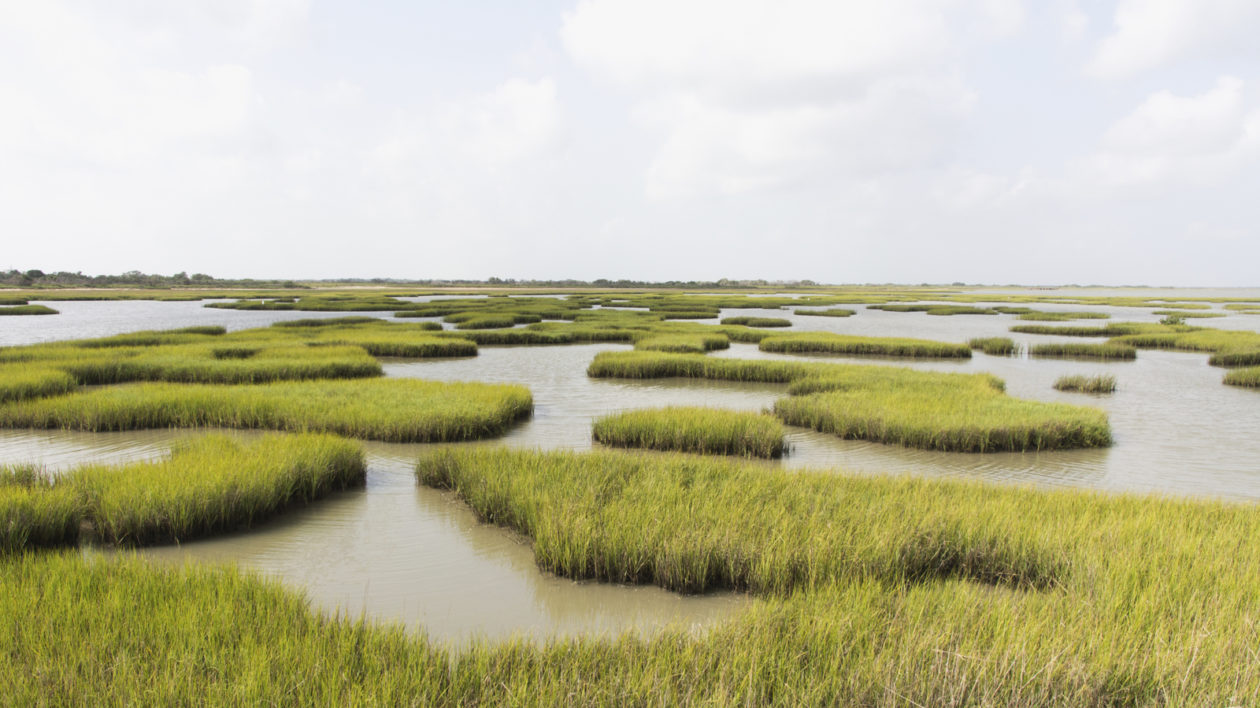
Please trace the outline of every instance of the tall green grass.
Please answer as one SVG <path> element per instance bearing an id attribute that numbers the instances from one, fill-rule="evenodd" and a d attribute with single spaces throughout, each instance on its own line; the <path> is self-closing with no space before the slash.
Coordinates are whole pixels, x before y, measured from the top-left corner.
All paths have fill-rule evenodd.
<path id="1" fill-rule="evenodd" d="M 1110 342 L 1102 343 L 1089 343 L 1072 342 L 1068 343 L 1050 343 L 1033 345 L 1029 347 L 1029 356 L 1037 358 L 1063 358 L 1117 360 L 1131 360 L 1136 359 L 1137 353 L 1136 349 L 1129 345 Z"/>
<path id="2" fill-rule="evenodd" d="M 1065 321 L 1085 319 L 1106 319 L 1111 318 L 1109 314 L 1100 312 L 1080 311 L 1039 311 L 1033 310 L 1019 314 L 1018 319 L 1029 321 Z"/>
<path id="3" fill-rule="evenodd" d="M 245 443 L 212 434 L 178 446 L 167 459 L 120 466 L 87 466 L 70 473 L 68 481 L 59 483 L 72 485 L 86 500 L 87 516 L 98 538 L 116 545 L 141 545 L 186 540 L 252 526 L 292 504 L 310 502 L 333 491 L 364 483 L 366 468 L 362 446 L 330 435 L 271 435 Z"/>
<path id="4" fill-rule="evenodd" d="M 799 308 L 794 310 L 794 314 L 800 315 L 811 316 L 840 317 L 848 317 L 855 314 L 854 310 L 842 308 L 813 309 Z"/>
<path id="5" fill-rule="evenodd" d="M 52 547 L 73 543 L 77 538 L 84 511 L 84 504 L 78 492 L 68 486 L 56 485 L 43 471 L 31 466 L 0 467 L 0 564 L 4 554 L 27 548 Z"/>
<path id="6" fill-rule="evenodd" d="M 851 371 L 838 376 L 833 374 L 793 382 L 789 391 L 795 395 L 775 401 L 774 414 L 787 423 L 847 438 L 952 452 L 989 452 L 1043 450 L 1108 446 L 1112 441 L 1107 415 L 1099 409 L 1010 398 L 988 375 L 941 374 L 890 368 L 886 371 Z"/>
<path id="7" fill-rule="evenodd" d="M 0 306 L 0 316 L 41 315 L 52 315 L 59 314 L 58 310 L 42 305 L 33 305 L 25 304 L 23 305 Z"/>
<path id="8" fill-rule="evenodd" d="M 1260 365 L 1255 367 L 1243 368 L 1232 370 L 1227 372 L 1223 380 L 1225 384 L 1243 387 L 1260 387 Z"/>
<path id="9" fill-rule="evenodd" d="M 723 317 L 719 322 L 723 325 L 739 325 L 751 327 L 773 328 L 780 327 L 789 327 L 792 325 L 791 321 L 783 318 L 758 317 L 746 316 Z"/>
<path id="10" fill-rule="evenodd" d="M 915 339 L 870 337 L 815 332 L 771 336 L 761 340 L 759 347 L 762 351 L 790 353 L 819 353 L 916 358 L 971 358 L 971 350 L 967 345 Z"/>
<path id="11" fill-rule="evenodd" d="M 1170 335 L 1183 331 L 1190 331 L 1194 328 L 1186 327 L 1171 328 L 1157 323 L 1115 322 L 1100 326 L 1064 325 L 1016 325 L 1011 327 L 1009 331 L 1017 333 L 1051 335 L 1085 337 L 1116 337 L 1141 334 Z"/>
<path id="12" fill-rule="evenodd" d="M 68 393 L 76 388 L 78 384 L 74 377 L 65 371 L 38 364 L 18 363 L 0 364 L 0 403 L 9 401 Z"/>
<path id="13" fill-rule="evenodd" d="M 649 336 L 638 339 L 635 343 L 636 350 L 688 353 L 700 353 L 729 348 L 730 340 L 722 334 L 664 334 L 653 336 Z"/>
<path id="14" fill-rule="evenodd" d="M 1021 347 L 1011 339 L 1006 337 L 987 337 L 985 338 L 973 338 L 968 341 L 968 345 L 973 349 L 978 349 L 989 355 L 998 356 L 1018 356 L 1021 352 Z"/>
<path id="15" fill-rule="evenodd" d="M 782 455 L 785 447 L 783 426 L 772 417 L 763 414 L 698 407 L 670 407 L 662 409 L 634 410 L 601 417 L 594 422 L 592 435 L 597 442 L 616 447 L 630 447 L 698 453 L 774 458 Z"/>
<path id="16" fill-rule="evenodd" d="M 259 385 L 212 385 L 151 383 L 116 386 L 51 398 L 13 402 L 0 406 L 0 427 L 56 428 L 97 431 L 206 426 L 303 432 L 329 432 L 358 438 L 399 442 L 428 442 L 465 440 L 499 435 L 532 412 L 532 397 L 525 387 L 474 383 L 449 383 L 402 379 L 370 379 L 366 380 L 282 382 Z"/>
<path id="17" fill-rule="evenodd" d="M 1082 375 L 1066 375 L 1058 378 L 1054 384 L 1054 388 L 1061 391 L 1065 391 L 1089 393 L 1113 393 L 1116 389 L 1116 378 L 1111 375 L 1099 375 L 1090 377 Z"/>
<path id="18" fill-rule="evenodd" d="M 930 315 L 941 316 L 964 315 L 989 315 L 998 314 L 997 309 L 960 305 L 930 304 L 877 304 L 866 306 L 870 309 L 897 312 L 922 312 Z"/>
<path id="19" fill-rule="evenodd" d="M 939 450 L 978 452 L 1036 450 L 1110 445 L 1111 433 L 1105 413 L 1093 408 L 1015 399 L 1004 395 L 1004 382 L 990 375 L 926 372 L 894 367 L 710 358 L 706 356 L 635 351 L 598 353 L 588 368 L 588 375 L 595 378 L 662 378 L 675 376 L 723 380 L 789 383 L 790 397 L 776 401 L 774 412 L 783 422 L 849 438 Z"/>

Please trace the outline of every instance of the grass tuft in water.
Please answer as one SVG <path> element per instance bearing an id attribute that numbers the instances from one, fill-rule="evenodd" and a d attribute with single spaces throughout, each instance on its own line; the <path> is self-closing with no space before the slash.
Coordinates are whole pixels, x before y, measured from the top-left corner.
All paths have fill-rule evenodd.
<path id="1" fill-rule="evenodd" d="M 978 349 L 986 354 L 996 356 L 1017 356 L 1022 352 L 1021 347 L 1010 338 L 1002 337 L 987 337 L 985 338 L 973 338 L 968 341 L 968 345 L 973 349 Z"/>
<path id="2" fill-rule="evenodd" d="M 1121 344 L 1109 342 L 1103 343 L 1090 343 L 1070 342 L 1068 343 L 1053 343 L 1037 344 L 1029 346 L 1029 356 L 1036 358 L 1063 358 L 1086 359 L 1115 360 L 1134 360 L 1138 356 L 1135 348 L 1126 344 Z"/>
<path id="3" fill-rule="evenodd" d="M 784 327 L 789 327 L 792 325 L 791 321 L 783 318 L 758 317 L 746 316 L 735 316 L 721 319 L 720 323 L 723 325 L 739 325 L 751 327 L 769 328 Z"/>
<path id="4" fill-rule="evenodd" d="M 1074 375 L 1066 375 L 1058 378 L 1054 384 L 1054 388 L 1063 391 L 1101 394 L 1114 392 L 1117 388 L 1116 377 L 1112 375 L 1098 375 L 1094 376 Z"/>
<path id="5" fill-rule="evenodd" d="M 762 351 L 785 353 L 822 353 L 846 355 L 903 357 L 908 358 L 971 358 L 971 348 L 966 345 L 916 339 L 869 337 L 816 332 L 769 336 L 761 340 L 759 347 Z"/>

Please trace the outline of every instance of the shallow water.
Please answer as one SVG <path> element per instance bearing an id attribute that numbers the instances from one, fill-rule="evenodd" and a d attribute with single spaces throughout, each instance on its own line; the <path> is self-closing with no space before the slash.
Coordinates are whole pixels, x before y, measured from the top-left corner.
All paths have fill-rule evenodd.
<path id="1" fill-rule="evenodd" d="M 478 523 L 466 506 L 445 493 L 417 486 L 409 468 L 423 446 L 370 444 L 367 486 L 306 507 L 246 534 L 144 551 L 161 560 L 227 560 L 279 577 L 305 590 L 318 607 L 405 624 L 456 644 L 474 636 L 499 637 L 515 634 L 537 637 L 634 630 L 647 633 L 669 621 L 701 627 L 727 616 L 748 600 L 734 594 L 689 598 L 655 589 L 573 582 L 538 572 L 528 545 L 502 529 Z M 1016 454 L 939 453 L 839 439 L 801 429 L 791 429 L 789 455 L 778 464 L 790 467 L 831 467 L 862 473 L 968 477 L 1024 484 L 1258 499 L 1260 487 L 1260 392 L 1222 385 L 1223 369 L 1207 366 L 1207 355 L 1142 351 L 1134 362 L 1099 363 L 976 355 L 970 361 L 908 362 L 826 356 L 810 359 L 901 365 L 943 371 L 990 372 L 1006 380 L 1011 396 L 1100 406 L 1110 415 L 1117 444 L 1108 449 Z M 385 360 L 387 376 L 523 383 L 534 393 L 535 415 L 500 440 L 476 443 L 548 448 L 588 449 L 592 419 L 619 409 L 673 405 L 703 405 L 743 410 L 763 410 L 784 393 L 785 386 L 676 379 L 641 381 L 593 380 L 584 371 L 597 352 L 629 349 L 625 344 L 540 347 L 482 347 L 479 356 L 452 360 Z M 339 317 L 347 313 L 257 312 L 205 309 L 198 303 L 116 302 L 54 303 L 63 315 L 19 318 L 16 328 L 0 322 L 0 342 L 9 344 L 218 323 L 234 330 L 304 317 Z M 941 316 L 877 311 L 849 305 L 859 313 L 851 318 L 804 317 L 785 310 L 726 310 L 721 315 L 777 316 L 793 320 L 793 328 L 878 336 L 908 336 L 959 342 L 978 336 L 1009 336 L 1024 344 L 1056 339 L 1008 333 L 1014 316 Z M 120 462 L 160 455 L 172 441 L 194 432 L 75 433 L 55 431 L 0 431 L 0 462 L 40 462 L 58 469 L 88 460 Z M 1054 391 L 1053 380 L 1068 374 L 1114 373 L 1120 390 L 1105 397 Z M 1051 305 L 1038 309 L 1105 311 L 1116 320 L 1156 321 L 1145 309 Z M 1260 316 L 1234 315 L 1200 322 L 1205 326 L 1260 331 Z M 797 359 L 805 357 L 761 353 L 754 345 L 737 344 L 714 356 Z M 1235 291 L 1211 291 L 1200 296 L 1255 297 Z"/>

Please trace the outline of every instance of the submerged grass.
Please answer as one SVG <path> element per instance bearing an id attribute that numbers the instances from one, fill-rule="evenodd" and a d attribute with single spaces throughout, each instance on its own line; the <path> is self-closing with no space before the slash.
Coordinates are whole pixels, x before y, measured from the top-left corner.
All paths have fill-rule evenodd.
<path id="1" fill-rule="evenodd" d="M 498 435 L 532 412 L 532 397 L 524 386 L 436 382 L 407 379 L 371 379 L 354 381 L 313 381 L 223 386 L 158 383 L 132 384 L 37 400 L 13 402 L 0 406 L 0 427 L 56 428 L 97 431 L 176 427 L 216 427 L 328 432 L 359 438 L 397 442 L 428 442 L 467 440 Z"/>
<path id="2" fill-rule="evenodd" d="M 926 372 L 894 367 L 710 358 L 705 356 L 648 352 L 607 352 L 598 354 L 587 369 L 590 377 L 646 378 L 685 377 L 726 380 L 788 383 L 791 396 L 776 401 L 773 413 L 784 422 L 848 438 L 948 451 L 984 452 L 1106 446 L 1112 441 L 1106 414 L 1094 408 L 1014 399 L 1003 394 L 1003 381 L 989 375 Z"/>
<path id="3" fill-rule="evenodd" d="M 1102 343 L 1092 343 L 1070 342 L 1068 343 L 1050 343 L 1031 345 L 1029 349 L 1029 356 L 1037 358 L 1067 358 L 1113 360 L 1135 360 L 1138 352 L 1134 347 L 1124 344 L 1110 342 Z"/>
<path id="4" fill-rule="evenodd" d="M 1021 352 L 1021 347 L 1011 339 L 1006 337 L 987 337 L 985 338 L 973 338 L 968 341 L 968 345 L 973 349 L 978 349 L 986 354 L 996 356 L 1018 356 Z"/>
<path id="5" fill-rule="evenodd" d="M 818 353 L 915 358 L 971 358 L 971 350 L 967 345 L 915 339 L 870 337 L 815 332 L 770 336 L 761 340 L 759 347 L 762 351 L 788 353 Z"/>
<path id="6" fill-rule="evenodd" d="M 782 456 L 785 447 L 783 427 L 774 417 L 763 414 L 698 407 L 668 407 L 670 408 L 628 411 L 599 418 L 593 424 L 593 439 L 604 444 L 619 447 L 633 447 L 683 452 L 772 458 Z"/>
<path id="7" fill-rule="evenodd" d="M 1117 388 L 1115 376 L 1109 375 L 1086 376 L 1082 375 L 1066 375 L 1058 378 L 1054 384 L 1054 388 L 1061 391 L 1065 391 L 1089 393 L 1113 393 Z"/>

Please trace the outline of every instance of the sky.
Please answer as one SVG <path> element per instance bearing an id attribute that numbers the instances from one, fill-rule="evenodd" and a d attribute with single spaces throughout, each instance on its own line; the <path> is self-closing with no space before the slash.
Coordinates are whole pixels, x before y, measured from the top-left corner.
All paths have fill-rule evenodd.
<path id="1" fill-rule="evenodd" d="M 1260 3 L 1255 0 L 550 0 L 489 2 L 275 0 L 0 0 L 0 268 L 82 271 L 89 274 L 202 272 L 225 278 L 457 278 L 703 280 L 726 278 L 858 283 L 1125 284 L 1204 286 L 1260 286 Z"/>

